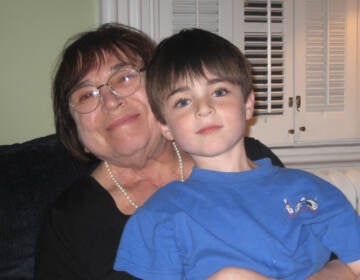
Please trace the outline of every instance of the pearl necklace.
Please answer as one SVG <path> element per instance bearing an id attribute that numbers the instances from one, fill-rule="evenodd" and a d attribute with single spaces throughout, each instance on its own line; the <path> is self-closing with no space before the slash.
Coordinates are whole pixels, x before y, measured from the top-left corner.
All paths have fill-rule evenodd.
<path id="1" fill-rule="evenodd" d="M 121 191 L 124 196 L 132 206 L 136 209 L 139 207 L 136 203 L 130 196 L 126 190 L 121 185 L 117 180 L 111 170 L 109 165 L 107 161 L 104 161 L 105 169 L 106 167 L 107 172 L 115 185 Z M 175 142 L 173 140 L 172 144 L 178 160 L 179 169 L 180 179 L 181 182 L 184 182 L 184 173 L 183 160 L 180 152 Z"/>

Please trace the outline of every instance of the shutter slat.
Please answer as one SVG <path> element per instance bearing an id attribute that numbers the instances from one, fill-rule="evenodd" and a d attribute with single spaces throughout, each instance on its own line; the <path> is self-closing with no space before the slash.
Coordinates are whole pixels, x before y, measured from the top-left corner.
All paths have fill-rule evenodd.
<path id="1" fill-rule="evenodd" d="M 283 1 L 249 0 L 244 2 L 244 12 L 245 30 L 244 43 L 245 55 L 249 60 L 252 65 L 253 81 L 256 96 L 255 115 L 277 115 L 283 113 L 284 62 L 283 33 L 283 29 L 282 25 L 283 19 Z M 271 3 L 271 30 L 275 30 L 271 34 L 267 34 L 268 14 L 267 4 Z M 268 43 L 268 35 L 272 37 L 270 45 Z"/>
<path id="2" fill-rule="evenodd" d="M 219 18 L 219 13 L 218 0 L 173 0 L 173 31 L 174 33 L 184 28 L 189 28 L 196 27 L 201 28 L 218 34 Z"/>
<path id="3" fill-rule="evenodd" d="M 312 112 L 335 111 L 344 109 L 345 73 L 345 36 L 345 16 L 344 5 L 335 0 L 324 1 L 320 0 L 308 0 L 306 3 L 306 43 L 307 41 L 306 53 L 306 111 Z"/>

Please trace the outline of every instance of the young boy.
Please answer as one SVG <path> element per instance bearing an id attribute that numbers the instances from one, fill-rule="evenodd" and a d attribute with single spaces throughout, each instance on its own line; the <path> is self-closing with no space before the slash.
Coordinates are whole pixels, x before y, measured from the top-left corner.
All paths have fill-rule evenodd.
<path id="1" fill-rule="evenodd" d="M 204 30 L 192 29 L 182 31 L 161 42 L 147 71 L 147 89 L 152 110 L 162 125 L 163 135 L 170 140 L 175 142 L 194 159 L 195 166 L 189 178 L 184 182 L 173 182 L 160 189 L 133 215 L 127 224 L 120 243 L 114 267 L 117 270 L 124 270 L 137 277 L 144 279 L 205 279 L 225 267 L 237 267 L 249 269 L 275 279 L 305 279 L 322 268 L 328 260 L 332 251 L 359 277 L 360 273 L 360 225 L 358 217 L 351 205 L 338 189 L 321 179 L 303 171 L 274 167 L 267 158 L 254 162 L 247 158 L 244 146 L 246 123 L 252 116 L 254 104 L 254 96 L 249 68 L 243 55 L 237 48 L 225 39 Z"/>

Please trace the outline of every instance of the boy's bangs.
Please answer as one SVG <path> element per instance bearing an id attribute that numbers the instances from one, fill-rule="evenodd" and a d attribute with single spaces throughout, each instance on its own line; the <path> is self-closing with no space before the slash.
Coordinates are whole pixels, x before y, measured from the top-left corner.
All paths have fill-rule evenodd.
<path id="1" fill-rule="evenodd" d="M 221 79 L 226 80 L 234 84 L 239 84 L 239 75 L 242 75 L 237 71 L 237 67 L 235 67 L 234 63 L 230 63 L 226 65 L 221 60 L 211 59 L 197 59 L 185 62 L 184 61 L 174 65 L 164 73 L 163 79 L 164 91 L 171 92 L 175 88 L 179 81 L 185 81 L 186 84 L 190 84 L 201 78 L 209 79 L 206 75 L 206 71 Z"/>
<path id="2" fill-rule="evenodd" d="M 190 84 L 197 80 L 201 78 L 206 78 L 205 74 L 204 69 L 201 64 L 195 64 L 191 65 L 187 64 L 183 64 L 178 67 L 174 66 L 168 73 L 168 77 L 166 82 L 168 90 L 172 91 L 177 85 L 179 81 L 184 81 L 185 83 L 186 84 Z"/>
<path id="3" fill-rule="evenodd" d="M 225 65 L 222 61 L 213 61 L 212 63 L 204 64 L 204 68 L 209 72 L 220 79 L 228 81 L 234 84 L 239 84 L 239 78 L 241 74 L 239 72 L 237 67 L 235 67 L 234 63 L 231 62 Z"/>

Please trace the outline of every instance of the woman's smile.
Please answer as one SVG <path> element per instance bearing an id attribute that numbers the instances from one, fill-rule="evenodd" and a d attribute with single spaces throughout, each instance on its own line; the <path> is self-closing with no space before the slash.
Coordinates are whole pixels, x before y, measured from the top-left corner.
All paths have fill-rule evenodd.
<path id="1" fill-rule="evenodd" d="M 141 114 L 138 113 L 134 114 L 129 114 L 121 117 L 112 122 L 106 129 L 109 131 L 110 131 L 120 126 L 126 125 L 131 123 L 136 120 L 137 120 L 140 115 Z"/>

